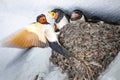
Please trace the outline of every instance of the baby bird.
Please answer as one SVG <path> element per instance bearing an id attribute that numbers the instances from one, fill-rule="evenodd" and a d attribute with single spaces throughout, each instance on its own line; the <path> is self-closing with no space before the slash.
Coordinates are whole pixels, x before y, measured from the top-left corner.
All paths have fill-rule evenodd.
<path id="1" fill-rule="evenodd" d="M 75 9 L 77 10 L 74 10 L 71 14 L 70 22 L 73 23 L 71 22 L 80 21 L 86 22 L 87 20 L 86 16 L 85 16 L 81 10 Z"/>
<path id="2" fill-rule="evenodd" d="M 57 32 L 59 30 L 60 32 L 60 29 L 64 27 L 64 25 L 68 24 L 70 20 L 69 14 L 68 16 L 63 10 L 59 9 L 53 9 L 53 10 L 49 12 L 49 13 L 51 17 L 51 18 L 55 20 L 55 25 L 57 25 Z"/>
<path id="3" fill-rule="evenodd" d="M 70 22 L 72 23 L 77 21 L 84 22 L 92 22 L 93 23 L 102 22 L 100 18 L 96 16 L 92 16 L 91 18 L 87 18 L 85 14 L 80 10 L 77 9 L 73 11 L 71 15 Z"/>

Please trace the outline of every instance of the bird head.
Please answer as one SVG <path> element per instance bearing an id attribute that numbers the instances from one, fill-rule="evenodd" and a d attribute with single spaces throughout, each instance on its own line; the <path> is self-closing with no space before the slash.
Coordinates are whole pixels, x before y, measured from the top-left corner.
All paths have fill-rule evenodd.
<path id="1" fill-rule="evenodd" d="M 44 14 L 40 14 L 42 15 L 37 16 L 37 22 L 41 23 L 42 24 L 47 23 L 47 20 L 45 15 Z"/>
<path id="2" fill-rule="evenodd" d="M 83 17 L 83 12 L 79 10 L 77 10 L 77 9 L 73 11 L 71 15 L 71 20 L 76 20 L 81 19 L 82 15 Z"/>
<path id="3" fill-rule="evenodd" d="M 59 16 L 63 15 L 64 12 L 60 9 L 53 9 L 53 10 L 49 12 L 50 17 L 53 19 L 57 19 Z"/>
<path id="4" fill-rule="evenodd" d="M 63 17 L 65 14 L 61 9 L 53 9 L 53 10 L 49 12 L 50 17 L 55 20 L 56 23 L 60 22 L 60 21 Z"/>

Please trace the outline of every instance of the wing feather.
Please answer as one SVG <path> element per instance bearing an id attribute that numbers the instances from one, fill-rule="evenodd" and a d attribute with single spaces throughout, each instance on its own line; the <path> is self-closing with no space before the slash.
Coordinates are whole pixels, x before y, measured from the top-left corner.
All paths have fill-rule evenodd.
<path id="1" fill-rule="evenodd" d="M 13 47 L 26 48 L 35 47 L 39 47 L 43 48 L 47 46 L 47 42 L 46 44 L 45 39 L 43 32 L 39 32 L 42 31 L 38 29 L 38 26 L 37 29 L 34 25 L 33 27 L 36 28 L 32 30 L 34 31 L 28 29 L 30 28 L 28 26 L 26 30 L 26 28 L 18 32 L 10 37 L 7 37 L 9 38 L 5 41 L 5 45 L 9 47 Z"/>

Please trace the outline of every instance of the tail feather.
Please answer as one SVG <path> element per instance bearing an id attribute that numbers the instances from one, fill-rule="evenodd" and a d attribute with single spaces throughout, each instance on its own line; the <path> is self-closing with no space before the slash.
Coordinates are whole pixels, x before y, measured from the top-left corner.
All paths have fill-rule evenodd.
<path id="1" fill-rule="evenodd" d="M 63 55 L 68 58 L 71 57 L 73 57 L 73 54 L 69 51 L 63 47 L 62 48 L 64 54 Z"/>
<path id="2" fill-rule="evenodd" d="M 74 56 L 67 50 L 61 46 L 56 42 L 49 42 L 48 40 L 49 45 L 53 50 L 66 57 L 67 58 Z"/>

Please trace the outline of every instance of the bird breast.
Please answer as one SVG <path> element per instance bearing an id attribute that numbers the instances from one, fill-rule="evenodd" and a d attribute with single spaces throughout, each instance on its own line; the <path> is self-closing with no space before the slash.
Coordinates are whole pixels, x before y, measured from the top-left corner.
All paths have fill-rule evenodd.
<path id="1" fill-rule="evenodd" d="M 82 17 L 79 19 L 74 20 L 70 20 L 70 23 L 82 22 L 85 22 L 85 18 L 82 14 Z"/>
<path id="2" fill-rule="evenodd" d="M 25 29 L 28 30 L 30 32 L 32 32 L 36 34 L 39 38 L 39 40 L 45 43 L 46 43 L 46 38 L 45 37 L 43 25 L 39 23 L 34 23 L 30 25 L 27 25 L 29 26 Z"/>
<path id="3" fill-rule="evenodd" d="M 65 16 L 59 21 L 61 22 L 57 23 L 57 25 L 59 29 L 63 28 L 63 26 L 69 23 L 66 17 Z"/>
<path id="4" fill-rule="evenodd" d="M 53 25 L 52 27 L 49 23 L 48 25 L 46 25 L 44 26 L 45 36 L 48 40 L 48 41 L 53 42 L 58 41 L 57 38 L 57 36 L 55 32 L 54 31 Z"/>

